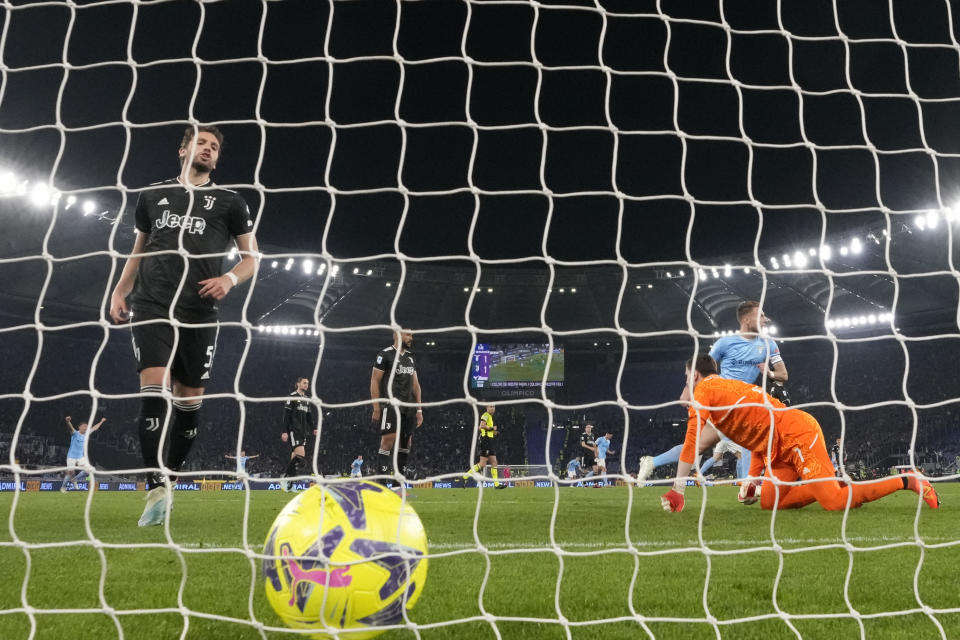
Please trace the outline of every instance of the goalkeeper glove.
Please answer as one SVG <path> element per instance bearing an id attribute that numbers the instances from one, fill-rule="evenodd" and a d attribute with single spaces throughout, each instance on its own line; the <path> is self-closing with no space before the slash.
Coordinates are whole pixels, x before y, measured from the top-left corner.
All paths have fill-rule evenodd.
<path id="1" fill-rule="evenodd" d="M 743 504 L 748 505 L 754 504 L 759 500 L 760 494 L 760 488 L 758 482 L 754 480 L 741 482 L 740 489 L 738 495 L 738 501 Z"/>
<path id="2" fill-rule="evenodd" d="M 671 512 L 681 512 L 684 507 L 684 495 L 673 488 L 661 497 L 661 503 L 664 510 Z"/>

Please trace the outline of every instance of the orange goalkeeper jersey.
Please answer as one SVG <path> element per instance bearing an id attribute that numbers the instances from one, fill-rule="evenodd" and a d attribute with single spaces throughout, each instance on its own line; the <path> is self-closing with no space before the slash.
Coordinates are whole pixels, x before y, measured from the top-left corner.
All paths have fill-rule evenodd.
<path id="1" fill-rule="evenodd" d="M 742 381 L 711 375 L 700 381 L 693 394 L 694 402 L 689 409 L 688 427 L 680 460 L 691 464 L 695 460 L 697 436 L 709 420 L 717 430 L 737 444 L 751 451 L 766 450 L 770 432 L 770 426 L 789 410 L 782 402 L 764 393 L 760 387 Z"/>

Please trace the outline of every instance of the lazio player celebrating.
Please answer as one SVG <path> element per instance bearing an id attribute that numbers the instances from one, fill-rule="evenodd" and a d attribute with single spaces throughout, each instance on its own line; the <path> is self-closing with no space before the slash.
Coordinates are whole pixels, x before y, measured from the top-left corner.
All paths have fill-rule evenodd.
<path id="1" fill-rule="evenodd" d="M 499 482 L 495 446 L 495 440 L 498 430 L 494 423 L 493 416 L 495 412 L 495 405 L 491 404 L 486 406 L 486 412 L 482 415 L 478 426 L 479 434 L 477 446 L 480 461 L 461 477 L 462 488 L 466 486 L 465 482 L 472 473 L 479 472 L 490 463 L 491 467 L 491 475 L 494 481 L 495 489 L 504 489 L 507 485 Z"/>

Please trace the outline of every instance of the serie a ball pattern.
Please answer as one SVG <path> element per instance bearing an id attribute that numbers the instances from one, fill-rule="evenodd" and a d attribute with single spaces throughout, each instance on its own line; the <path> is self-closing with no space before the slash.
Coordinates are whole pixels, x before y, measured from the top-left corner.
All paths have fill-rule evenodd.
<path id="1" fill-rule="evenodd" d="M 313 487 L 294 498 L 280 513 L 269 530 L 264 549 L 263 570 L 267 600 L 290 628 L 316 630 L 315 638 L 329 638 L 332 630 L 368 628 L 369 633 L 349 633 L 350 640 L 374 637 L 383 631 L 382 626 L 404 623 L 404 611 L 413 607 L 422 591 L 427 573 L 427 540 L 421 521 L 412 507 L 387 488 L 370 482 L 353 482 Z"/>

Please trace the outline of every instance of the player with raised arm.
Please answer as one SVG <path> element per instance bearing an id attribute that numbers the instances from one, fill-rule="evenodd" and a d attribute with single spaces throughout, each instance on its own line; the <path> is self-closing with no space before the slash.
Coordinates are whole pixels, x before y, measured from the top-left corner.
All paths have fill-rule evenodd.
<path id="1" fill-rule="evenodd" d="M 289 487 L 289 479 L 301 475 L 308 435 L 312 431 L 315 436 L 317 432 L 316 426 L 317 422 L 314 405 L 311 401 L 309 392 L 310 380 L 305 377 L 299 377 L 296 382 L 294 391 L 290 392 L 290 397 L 284 404 L 282 441 L 289 444 L 291 448 L 290 460 L 281 475 L 281 490 L 287 492 Z"/>
<path id="2" fill-rule="evenodd" d="M 461 486 L 465 488 L 467 479 L 474 473 L 480 473 L 489 464 L 491 468 L 491 476 L 494 482 L 495 489 L 503 489 L 507 487 L 506 483 L 499 482 L 496 451 L 496 437 L 499 432 L 498 428 L 494 423 L 493 417 L 496 407 L 492 404 L 488 404 L 484 413 L 481 415 L 478 430 L 477 452 L 479 456 L 479 462 L 461 477 Z"/>
<path id="3" fill-rule="evenodd" d="M 755 461 L 755 467 L 764 464 L 768 481 L 773 478 L 783 482 L 812 481 L 797 485 L 775 485 L 763 492 L 760 500 L 763 510 L 799 508 L 816 501 L 826 510 L 843 510 L 849 505 L 852 509 L 900 490 L 913 490 L 932 508 L 940 507 L 937 493 L 929 482 L 913 474 L 893 477 L 874 483 L 843 486 L 836 480 L 820 426 L 811 415 L 798 409 L 790 409 L 757 386 L 741 381 L 719 377 L 716 360 L 705 354 L 687 361 L 686 370 L 693 400 L 689 410 L 687 431 L 673 488 L 661 497 L 661 504 L 666 511 L 683 511 L 686 483 L 696 454 L 718 442 L 722 434 L 766 459 Z M 753 479 L 748 486 L 756 486 Z"/>
<path id="4" fill-rule="evenodd" d="M 377 355 L 372 368 L 369 391 L 372 402 L 372 423 L 379 425 L 381 440 L 378 455 L 378 473 L 385 476 L 397 473 L 403 475 L 413 439 L 414 430 L 422 426 L 424 414 L 421 405 L 421 389 L 416 370 L 415 362 L 410 348 L 413 341 L 413 333 L 407 329 L 402 329 L 394 335 L 394 344 L 380 351 Z M 405 404 L 395 409 L 384 400 L 391 397 Z M 392 478 L 382 478 L 378 481 L 392 488 Z M 396 446 L 396 467 L 392 458 Z M 399 444 L 397 438 L 399 432 Z"/>
<path id="5" fill-rule="evenodd" d="M 363 456 L 359 454 L 356 459 L 351 463 L 351 472 L 350 476 L 353 478 L 361 478 L 362 474 Z"/>
<path id="6" fill-rule="evenodd" d="M 140 379 L 141 407 L 138 419 L 140 441 L 146 474 L 147 502 L 138 526 L 158 525 L 164 522 L 169 498 L 160 470 L 160 446 L 163 433 L 170 445 L 163 465 L 176 472 L 182 467 L 194 442 L 205 385 L 209 383 L 216 347 L 218 312 L 216 304 L 235 286 L 253 276 L 258 266 L 258 251 L 248 207 L 239 193 L 216 186 L 209 178 L 219 159 L 224 136 L 213 125 L 186 128 L 178 150 L 181 169 L 178 177 L 151 185 L 140 194 L 135 213 L 136 236 L 133 248 L 110 298 L 110 316 L 117 324 L 133 319 L 132 342 Z M 221 275 L 222 256 L 233 241 L 242 256 L 238 263 Z M 167 420 L 167 402 L 162 393 L 172 391 L 173 415 Z"/>
<path id="7" fill-rule="evenodd" d="M 227 459 L 231 459 L 236 461 L 236 474 L 241 475 L 246 473 L 246 465 L 248 461 L 259 457 L 259 454 L 247 456 L 245 451 L 241 450 L 239 456 L 234 456 L 227 454 L 223 457 Z"/>
<path id="8" fill-rule="evenodd" d="M 60 492 L 66 492 L 68 482 L 73 484 L 74 489 L 79 489 L 78 483 L 88 473 L 82 468 L 88 465 L 85 447 L 85 443 L 87 432 L 91 434 L 99 429 L 107 419 L 103 418 L 93 426 L 89 426 L 86 422 L 74 427 L 70 416 L 66 416 L 65 421 L 71 433 L 71 440 L 67 455 L 67 464 L 68 470 L 61 485 Z"/>
<path id="9" fill-rule="evenodd" d="M 788 380 L 788 374 L 776 342 L 763 336 L 763 329 L 768 325 L 768 320 L 757 301 L 748 300 L 740 303 L 736 309 L 740 330 L 740 334 L 721 337 L 711 348 L 710 354 L 720 365 L 720 377 L 754 383 L 760 375 L 769 378 L 771 385 L 777 385 L 775 396 L 780 395 L 782 401 L 782 384 Z M 706 460 L 699 472 L 703 476 L 728 450 L 734 453 L 737 459 L 737 477 L 741 479 L 747 476 L 750 466 L 751 453 L 723 439 L 712 457 Z M 683 445 L 679 445 L 655 457 L 641 457 L 638 482 L 644 482 L 656 467 L 677 462 Z M 681 397 L 681 401 L 689 401 L 689 389 L 685 387 Z"/>
<path id="10" fill-rule="evenodd" d="M 596 466 L 602 478 L 601 483 L 597 486 L 603 486 L 607 483 L 606 476 L 607 472 L 606 461 L 606 457 L 608 453 L 615 454 L 615 451 L 610 450 L 612 434 L 610 431 L 606 431 L 604 436 L 599 437 L 595 440 L 596 452 Z"/>

